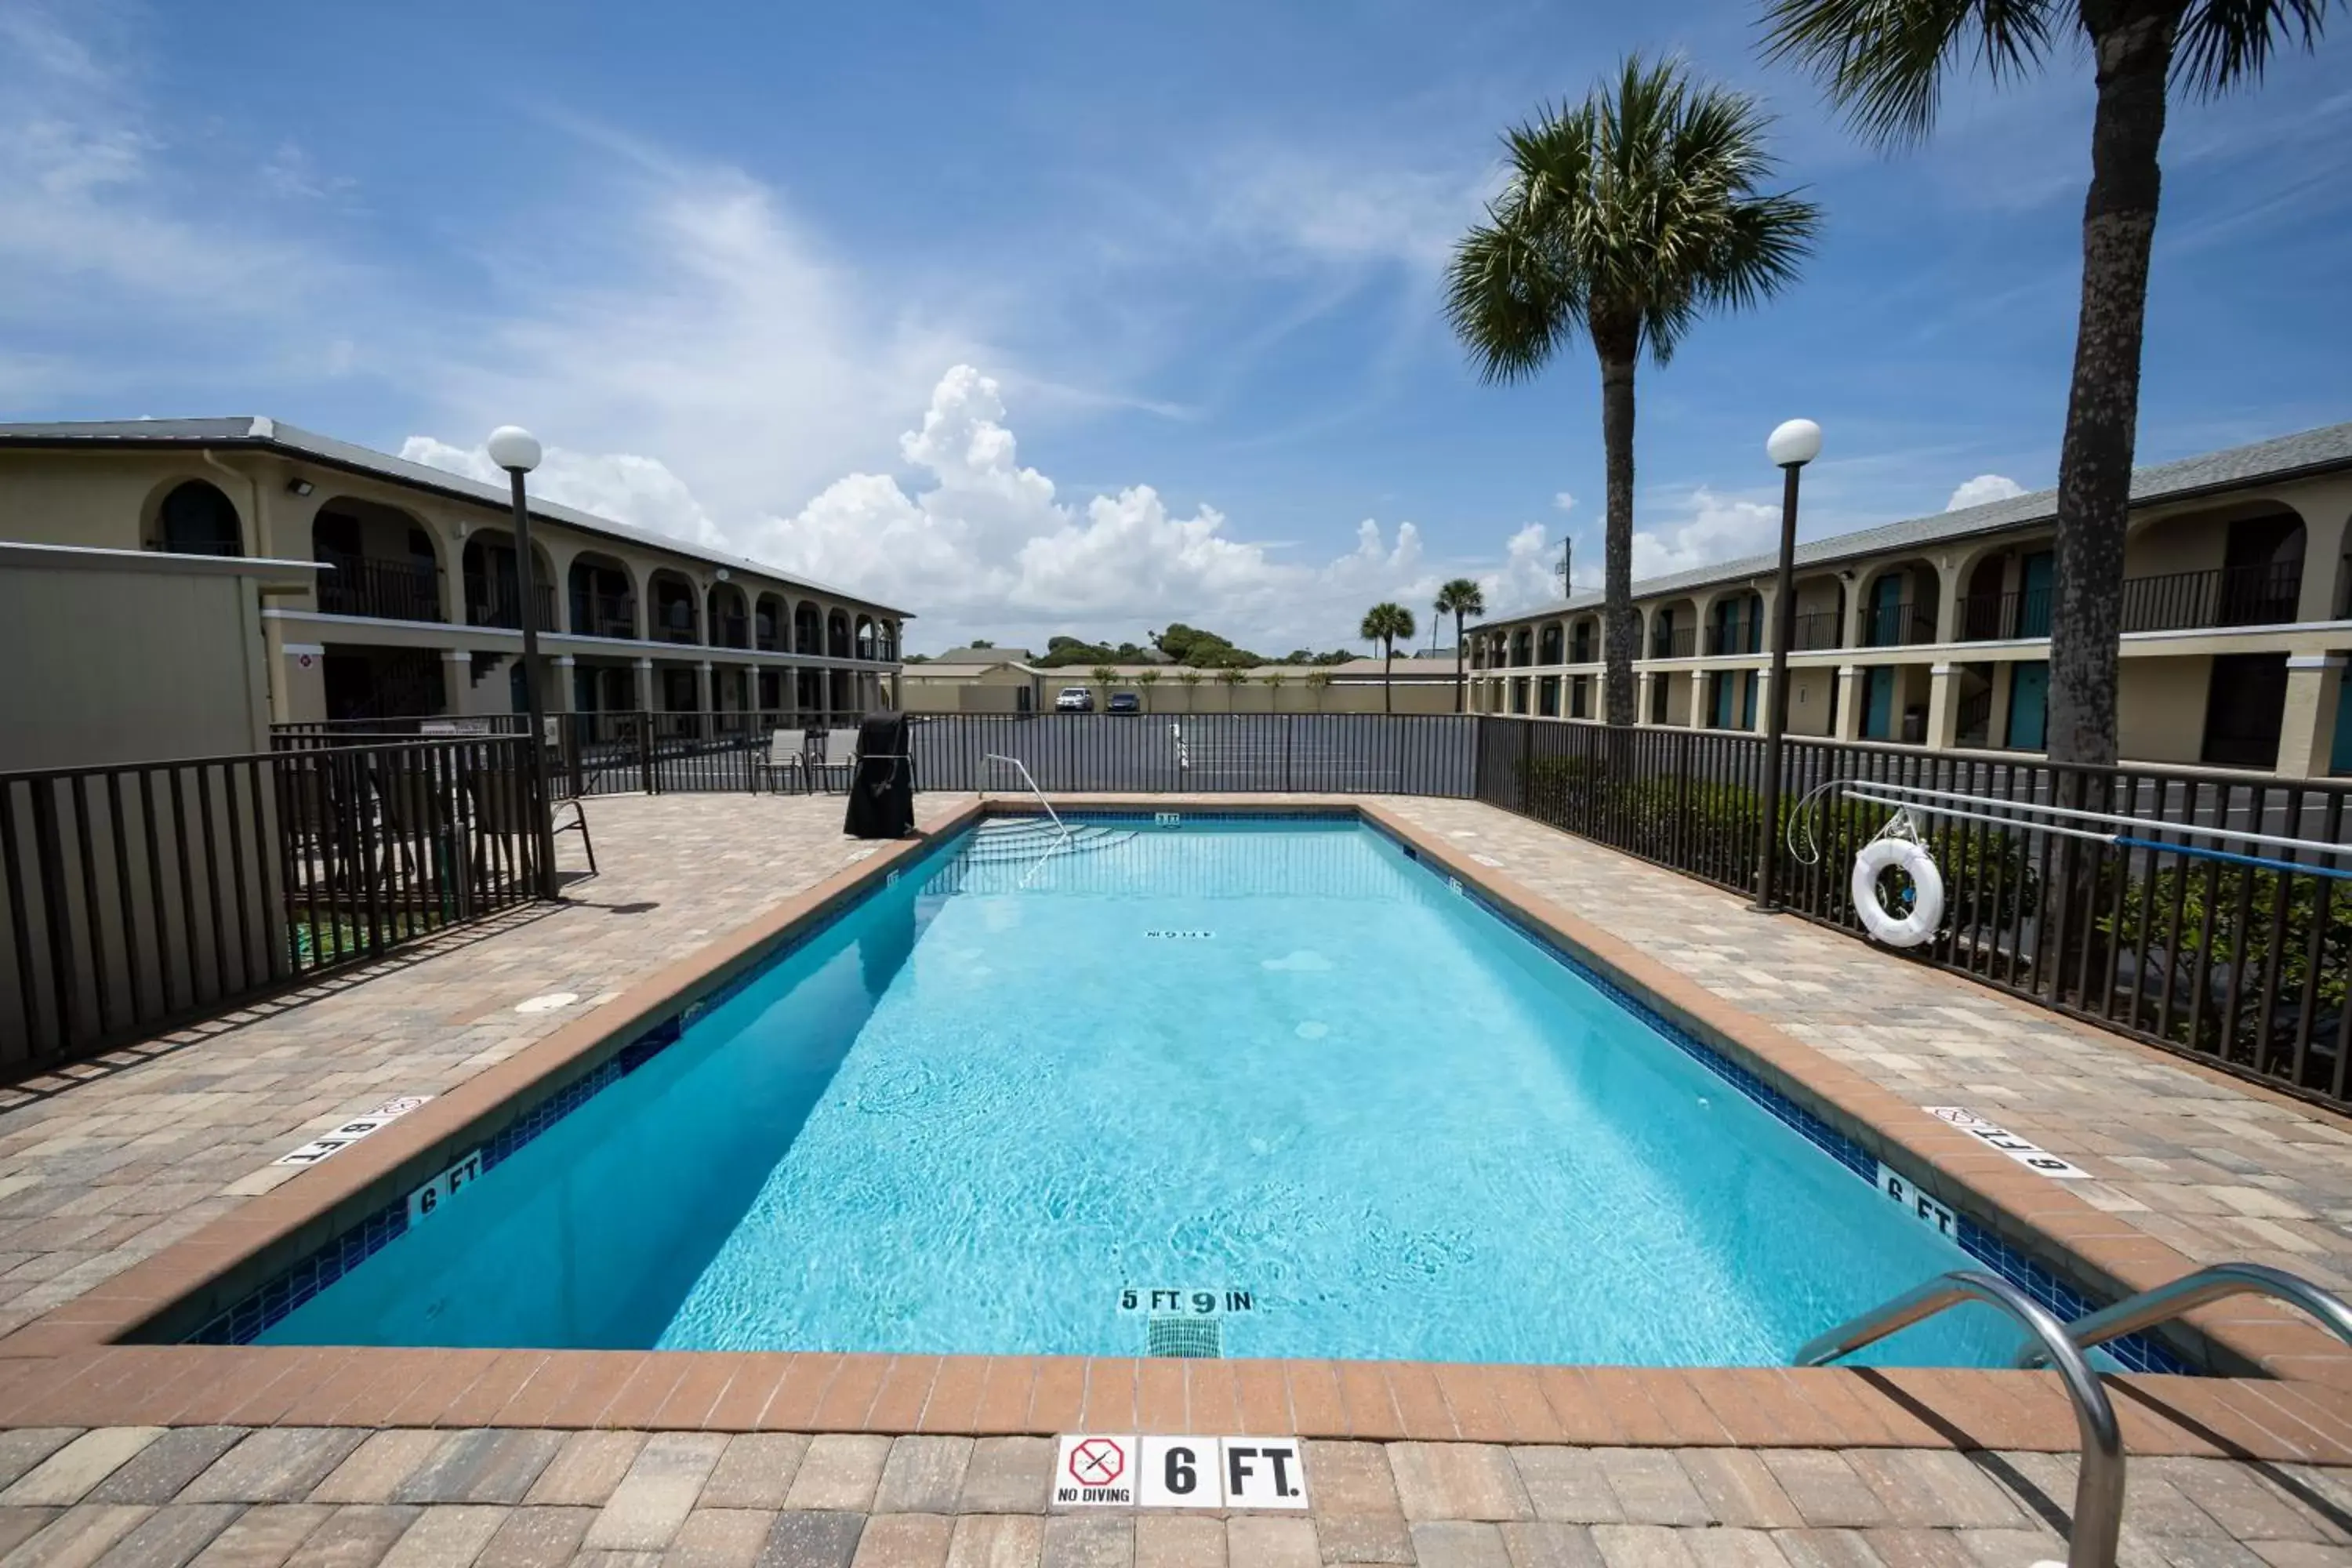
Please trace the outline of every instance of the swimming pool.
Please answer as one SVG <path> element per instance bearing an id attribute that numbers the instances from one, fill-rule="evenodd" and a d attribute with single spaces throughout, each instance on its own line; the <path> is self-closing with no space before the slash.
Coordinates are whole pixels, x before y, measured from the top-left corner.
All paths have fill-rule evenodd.
<path id="1" fill-rule="evenodd" d="M 631 1047 L 417 1195 L 340 1278 L 245 1337 L 278 1343 L 1336 1357 L 1638 1364 L 1782 1364 L 1803 1339 L 1939 1271 L 1978 1262 L 1676 1038 L 1367 826 L 1351 820 L 1185 818 L 1090 820 L 1059 850 L 1043 824 L 996 819 L 918 863 L 685 1024 Z M 1938 1365 L 2003 1363 L 2017 1337 L 1990 1308 L 1968 1307 L 1885 1342 L 1877 1359 Z"/>

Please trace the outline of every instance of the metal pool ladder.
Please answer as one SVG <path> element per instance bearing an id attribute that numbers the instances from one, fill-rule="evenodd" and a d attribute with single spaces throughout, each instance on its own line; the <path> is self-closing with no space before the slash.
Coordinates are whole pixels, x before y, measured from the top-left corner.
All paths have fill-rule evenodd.
<path id="1" fill-rule="evenodd" d="M 2018 1360 L 2019 1366 L 2053 1365 L 2065 1386 L 2077 1419 L 2082 1449 L 2067 1561 L 2068 1568 L 2113 1568 L 2125 1495 L 2125 1453 L 2113 1406 L 2083 1352 L 2095 1344 L 2159 1325 L 2215 1300 L 2249 1293 L 2271 1296 L 2299 1307 L 2352 1344 L 2352 1307 L 2306 1280 L 2267 1266 L 2232 1262 L 2200 1269 L 2065 1324 L 2006 1280 L 1980 1270 L 1955 1270 L 1937 1277 L 1803 1344 L 1793 1360 L 1800 1366 L 1822 1366 L 1963 1302 L 1976 1300 L 1999 1308 L 2027 1329 L 2032 1338 Z"/>

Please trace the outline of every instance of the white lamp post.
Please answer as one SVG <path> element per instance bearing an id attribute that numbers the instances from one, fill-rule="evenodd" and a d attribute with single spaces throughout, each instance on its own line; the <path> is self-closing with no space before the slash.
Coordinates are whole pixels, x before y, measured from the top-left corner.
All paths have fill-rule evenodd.
<path id="1" fill-rule="evenodd" d="M 527 430 L 516 426 L 502 426 L 491 433 L 486 445 L 490 458 L 509 475 L 518 563 L 519 614 L 523 643 L 523 683 L 529 722 L 529 755 L 536 801 L 533 827 L 537 845 L 539 896 L 552 900 L 557 894 L 544 710 L 540 680 L 535 565 L 524 477 L 538 467 L 543 456 L 540 442 Z"/>
<path id="2" fill-rule="evenodd" d="M 1822 439 L 1820 426 L 1809 419 L 1791 419 L 1778 426 L 1767 439 L 1768 458 L 1785 474 L 1768 695 L 1766 748 L 1756 909 L 1768 913 L 1778 910 L 1777 881 L 1780 797 L 1787 706 L 1787 658 L 1793 629 L 1793 559 L 1801 469 L 1819 455 Z"/>

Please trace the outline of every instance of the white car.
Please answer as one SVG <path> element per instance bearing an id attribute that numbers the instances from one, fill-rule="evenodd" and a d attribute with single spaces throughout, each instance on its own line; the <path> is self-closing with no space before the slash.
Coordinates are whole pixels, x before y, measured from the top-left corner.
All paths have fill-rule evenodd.
<path id="1" fill-rule="evenodd" d="M 1057 696 L 1055 705 L 1057 711 L 1071 712 L 1093 712 L 1095 705 L 1094 697 L 1090 689 L 1084 686 L 1070 686 L 1061 689 Z"/>

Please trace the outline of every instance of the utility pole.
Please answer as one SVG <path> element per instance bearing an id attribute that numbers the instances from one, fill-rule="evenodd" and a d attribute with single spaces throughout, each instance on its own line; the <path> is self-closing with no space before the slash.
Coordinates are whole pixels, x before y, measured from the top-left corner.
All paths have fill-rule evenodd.
<path id="1" fill-rule="evenodd" d="M 1562 542 L 1562 558 L 1558 571 L 1561 581 L 1563 599 L 1572 597 L 1572 537 L 1564 534 Z"/>

